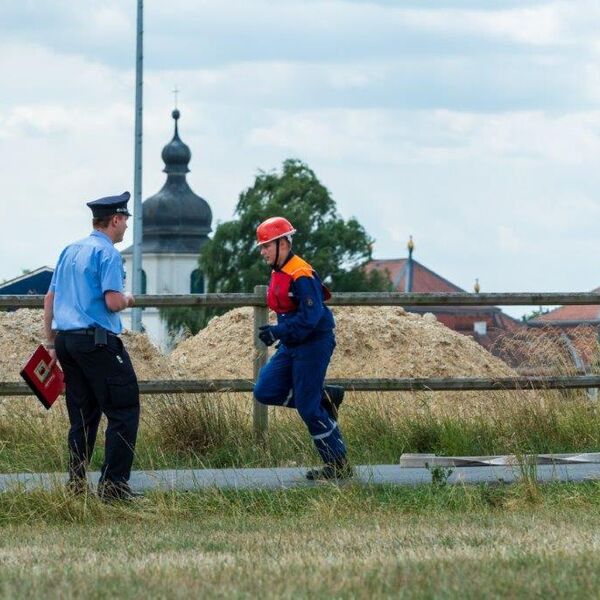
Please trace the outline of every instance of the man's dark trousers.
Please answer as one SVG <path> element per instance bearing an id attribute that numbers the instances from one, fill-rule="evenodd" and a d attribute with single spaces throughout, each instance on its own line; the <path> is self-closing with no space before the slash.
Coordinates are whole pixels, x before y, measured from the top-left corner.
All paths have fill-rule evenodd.
<path id="1" fill-rule="evenodd" d="M 108 422 L 105 438 L 105 459 L 101 471 L 100 482 L 108 481 L 120 484 L 128 482 L 130 475 L 138 429 L 140 409 L 138 384 L 130 358 L 118 336 L 107 335 L 107 346 L 95 346 L 94 336 L 79 333 L 59 332 L 55 341 L 57 356 L 65 375 L 66 393 L 66 404 L 71 425 L 68 437 L 69 453 L 69 475 L 72 480 L 86 477 L 86 467 L 92 455 L 102 412 L 106 415 Z"/>

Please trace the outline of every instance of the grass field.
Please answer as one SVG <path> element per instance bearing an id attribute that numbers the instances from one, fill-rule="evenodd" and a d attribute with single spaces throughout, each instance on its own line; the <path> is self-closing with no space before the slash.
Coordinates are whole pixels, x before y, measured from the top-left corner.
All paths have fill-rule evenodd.
<path id="1" fill-rule="evenodd" d="M 2 597 L 60 598 L 309 597 L 370 598 L 597 597 L 600 586 L 600 483 L 575 485 L 468 487 L 426 486 L 414 488 L 336 486 L 280 492 L 208 492 L 189 494 L 151 494 L 137 506 L 106 506 L 92 499 L 69 499 L 61 491 L 27 494 L 12 493 L 0 495 L 0 593 Z"/>
<path id="2" fill-rule="evenodd" d="M 442 483 L 414 488 L 334 486 L 283 491 L 209 491 L 194 493 L 151 493 L 138 504 L 106 506 L 93 497 L 71 498 L 62 490 L 26 493 L 15 490 L 0 495 L 0 597 L 13 598 L 175 598 L 202 597 L 365 598 L 600 597 L 600 483 L 537 485 L 526 468 L 524 482 L 514 486 L 447 486 Z M 435 452 L 439 454 L 476 454 L 597 451 L 600 447 L 600 409 L 581 392 L 522 393 L 512 396 L 476 395 L 471 406 L 453 404 L 452 396 L 377 394 L 351 396 L 342 408 L 341 423 L 353 463 L 397 463 L 402 452 Z M 249 398 L 191 395 L 144 399 L 142 423 L 134 468 L 250 466 L 314 464 L 318 462 L 303 424 L 292 411 L 271 411 L 269 437 L 263 445 L 254 442 Z M 47 413 L 24 399 L 5 407 L 0 418 L 0 472 L 66 470 L 66 417 L 60 406 Z M 91 468 L 98 468 L 102 459 L 101 435 Z"/>
<path id="3" fill-rule="evenodd" d="M 277 491 L 152 492 L 134 504 L 103 505 L 95 496 L 71 497 L 61 488 L 26 493 L 18 489 L 0 494 L 0 597 L 5 598 L 412 598 L 600 598 L 600 483 L 537 485 L 533 468 L 522 464 L 522 482 L 511 486 L 447 486 L 442 473 L 431 485 L 410 488 L 345 484 Z M 397 463 L 402 452 L 433 452 L 442 456 L 600 451 L 600 406 L 582 391 L 530 392 L 348 394 L 339 418 L 352 462 L 359 464 Z M 294 411 L 270 410 L 269 435 L 263 444 L 255 442 L 252 430 L 252 401 L 250 395 L 145 396 L 134 468 L 290 466 L 319 463 L 305 428 Z M 67 418 L 62 402 L 47 413 L 31 398 L 0 401 L 0 472 L 65 471 Z M 510 356 L 526 349 L 523 358 L 531 369 L 551 367 L 559 374 L 572 374 L 572 360 L 535 331 L 520 339 L 507 338 L 503 351 Z M 100 434 L 91 467 L 96 470 L 102 462 L 102 438 Z M 590 338 L 590 353 L 597 352 L 595 335 Z"/>

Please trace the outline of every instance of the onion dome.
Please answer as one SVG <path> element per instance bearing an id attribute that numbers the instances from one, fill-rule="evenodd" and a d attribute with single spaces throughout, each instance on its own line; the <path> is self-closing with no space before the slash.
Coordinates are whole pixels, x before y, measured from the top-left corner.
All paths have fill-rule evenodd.
<path id="1" fill-rule="evenodd" d="M 170 143 L 164 147 L 161 155 L 165 165 L 164 172 L 168 173 L 185 174 L 189 172 L 188 164 L 191 159 L 191 152 L 188 146 L 179 139 L 177 120 L 180 118 L 180 111 L 176 109 L 172 111 L 172 116 L 175 121 L 175 129 L 174 136 Z"/>
<path id="2" fill-rule="evenodd" d="M 143 228 L 142 253 L 190 253 L 197 254 L 208 239 L 208 235 L 211 231 L 212 213 L 210 206 L 205 200 L 193 192 L 186 180 L 186 175 L 189 171 L 188 165 L 191 159 L 191 150 L 179 137 L 178 126 L 180 111 L 176 109 L 171 113 L 175 122 L 173 139 L 162 149 L 162 158 L 165 164 L 163 171 L 167 174 L 167 180 L 160 191 L 143 202 Z M 129 248 L 124 252 L 129 254 Z"/>

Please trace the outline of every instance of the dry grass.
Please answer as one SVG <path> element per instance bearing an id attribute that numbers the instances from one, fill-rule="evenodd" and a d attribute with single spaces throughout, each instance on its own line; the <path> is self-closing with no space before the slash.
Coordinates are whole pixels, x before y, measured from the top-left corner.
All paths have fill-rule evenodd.
<path id="1" fill-rule="evenodd" d="M 433 393 L 406 394 L 388 393 L 351 394 L 342 407 L 340 422 L 352 461 L 358 464 L 397 463 L 402 452 L 433 452 L 440 455 L 475 455 L 597 451 L 600 447 L 600 406 L 589 401 L 584 391 L 565 392 L 515 392 L 512 401 L 504 395 L 497 397 L 491 393 L 487 400 L 477 393 L 469 407 L 465 406 L 463 397 L 460 403 Z M 270 409 L 268 438 L 264 444 L 255 443 L 252 427 L 252 399 L 250 395 L 219 394 L 215 395 L 176 395 L 145 398 L 134 469 L 251 466 L 287 466 L 313 464 L 317 459 L 309 437 L 296 411 L 279 408 Z M 66 470 L 66 434 L 68 425 L 64 407 L 60 405 L 47 412 L 34 404 L 35 410 L 21 411 L 15 407 L 0 419 L 0 472 L 31 471 L 36 472 Z M 101 430 L 91 468 L 97 469 L 101 465 L 103 440 Z"/>
<path id="2" fill-rule="evenodd" d="M 140 506 L 104 506 L 92 499 L 85 501 L 66 498 L 58 492 L 0 497 L 0 594 L 4 597 L 166 597 L 330 597 L 353 598 L 390 597 L 594 597 L 600 583 L 598 551 L 600 547 L 600 487 L 596 484 L 544 487 L 534 505 L 519 487 L 433 488 L 325 488 L 282 492 L 207 492 L 196 494 L 152 494 Z M 11 511 L 10 525 L 4 517 Z"/>
<path id="3" fill-rule="evenodd" d="M 333 486 L 277 492 L 220 492 L 216 490 L 194 494 L 152 493 L 141 504 L 105 506 L 93 497 L 73 498 L 60 489 L 27 493 L 16 491 L 0 494 L 0 597 L 62 598 L 167 597 L 311 597 L 368 598 L 597 597 L 600 586 L 600 484 L 538 486 L 529 476 L 520 485 L 508 487 L 425 486 L 416 488 Z M 435 452 L 439 454 L 478 454 L 589 451 L 600 448 L 600 408 L 583 391 L 486 393 L 348 394 L 340 419 L 354 462 L 396 462 L 402 452 Z M 314 452 L 302 423 L 293 411 L 271 410 L 271 431 L 266 446 L 253 443 L 250 394 L 146 397 L 135 467 L 284 465 L 314 461 Z M 62 405 L 47 413 L 30 398 L 7 401 L 0 419 L 0 471 L 65 470 L 66 415 Z M 524 356 L 537 367 L 550 364 L 557 374 L 572 373 L 572 363 L 551 354 L 555 346 L 542 337 L 543 353 L 533 340 Z M 96 452 L 94 466 L 98 466 L 102 453 Z M 590 357 L 598 354 L 590 341 Z"/>

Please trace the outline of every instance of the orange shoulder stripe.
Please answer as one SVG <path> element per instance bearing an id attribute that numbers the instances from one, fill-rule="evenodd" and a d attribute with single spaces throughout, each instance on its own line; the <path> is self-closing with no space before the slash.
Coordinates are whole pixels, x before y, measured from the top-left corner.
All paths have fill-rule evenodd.
<path id="1" fill-rule="evenodd" d="M 299 257 L 295 255 L 290 260 L 283 268 L 282 271 L 291 276 L 295 280 L 303 276 L 313 278 L 314 276 L 313 270 L 309 263 L 308 263 Z"/>

